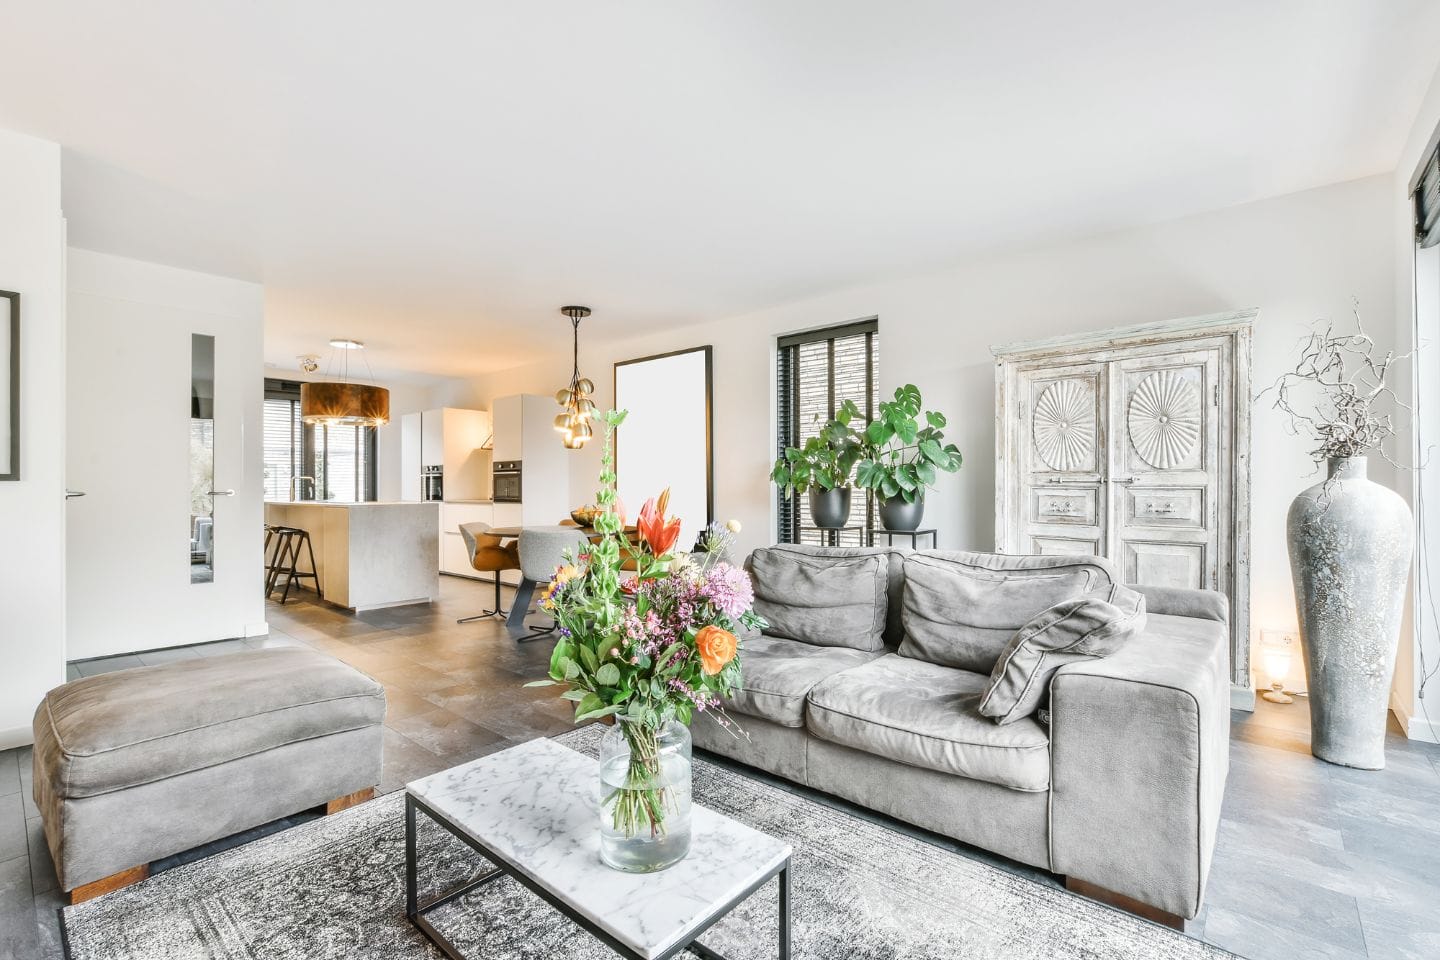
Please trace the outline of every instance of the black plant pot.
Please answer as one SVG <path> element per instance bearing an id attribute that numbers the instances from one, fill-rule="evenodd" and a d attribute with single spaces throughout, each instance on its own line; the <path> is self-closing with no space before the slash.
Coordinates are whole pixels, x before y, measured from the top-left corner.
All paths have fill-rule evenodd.
<path id="1" fill-rule="evenodd" d="M 826 490 L 812 487 L 808 494 L 810 513 L 815 526 L 824 529 L 834 529 L 844 527 L 848 521 L 851 508 L 851 490 L 848 486 Z"/>
<path id="2" fill-rule="evenodd" d="M 924 498 L 923 493 L 912 503 L 908 503 L 900 496 L 879 500 L 879 513 L 882 529 L 894 531 L 913 531 L 919 528 L 924 512 Z"/>

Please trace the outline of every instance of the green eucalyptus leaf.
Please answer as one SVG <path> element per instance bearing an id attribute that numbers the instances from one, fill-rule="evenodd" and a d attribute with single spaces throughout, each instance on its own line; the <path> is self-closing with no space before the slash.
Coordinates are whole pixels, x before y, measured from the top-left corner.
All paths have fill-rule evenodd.
<path id="1" fill-rule="evenodd" d="M 617 686 L 620 680 L 620 672 L 618 667 L 613 663 L 603 663 L 595 673 L 595 679 L 597 683 L 603 686 Z"/>
<path id="2" fill-rule="evenodd" d="M 599 668 L 599 661 L 595 652 L 588 644 L 580 643 L 578 647 L 580 659 L 586 671 L 593 676 Z"/>

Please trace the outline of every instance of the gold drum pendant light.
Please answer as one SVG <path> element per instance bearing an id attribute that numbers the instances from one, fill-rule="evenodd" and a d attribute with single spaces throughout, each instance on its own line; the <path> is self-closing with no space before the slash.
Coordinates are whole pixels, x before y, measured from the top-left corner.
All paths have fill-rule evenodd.
<path id="1" fill-rule="evenodd" d="M 591 315 L 591 309 L 583 306 L 566 306 L 561 308 L 561 312 L 571 319 L 573 338 L 573 354 L 572 375 L 569 385 L 556 393 L 556 400 L 563 411 L 555 417 L 554 428 L 561 433 L 564 446 L 569 449 L 580 449 L 590 440 L 594 433 L 591 421 L 596 407 L 590 397 L 595 389 L 593 381 L 578 374 L 578 329 L 580 320 Z"/>
<path id="2" fill-rule="evenodd" d="M 338 339 L 331 341 L 331 347 L 341 351 L 344 358 L 340 380 L 301 383 L 301 419 L 307 424 L 376 427 L 389 422 L 389 390 L 372 384 L 350 381 L 348 377 L 348 353 L 354 350 L 363 350 L 364 344 L 356 340 Z"/>

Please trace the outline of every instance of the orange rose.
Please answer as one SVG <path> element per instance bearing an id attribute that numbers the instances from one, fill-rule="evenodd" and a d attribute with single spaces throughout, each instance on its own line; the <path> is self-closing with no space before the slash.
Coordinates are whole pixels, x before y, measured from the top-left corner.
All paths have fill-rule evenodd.
<path id="1" fill-rule="evenodd" d="M 735 658 L 737 650 L 737 639 L 732 633 L 713 625 L 707 625 L 696 634 L 695 641 L 696 648 L 701 660 L 702 672 L 707 675 L 717 675 Z"/>

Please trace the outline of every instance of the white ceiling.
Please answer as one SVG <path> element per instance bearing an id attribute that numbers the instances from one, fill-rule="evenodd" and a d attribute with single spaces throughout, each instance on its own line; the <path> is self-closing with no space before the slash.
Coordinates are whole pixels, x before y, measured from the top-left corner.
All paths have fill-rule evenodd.
<path id="1" fill-rule="evenodd" d="M 871 0 L 648 2 L 398 0 L 148 0 L 144 3 L 3 0 L 0 123 L 65 145 L 65 206 L 74 245 L 265 282 L 268 359 L 288 363 L 339 335 L 367 340 L 376 370 L 455 376 L 508 367 L 569 344 L 562 303 L 591 304 L 590 337 L 716 318 L 842 286 L 937 268 L 983 251 L 1151 222 L 1391 169 L 1440 55 L 1440 4 L 1426 0 L 1086 0 L 882 3 Z"/>

